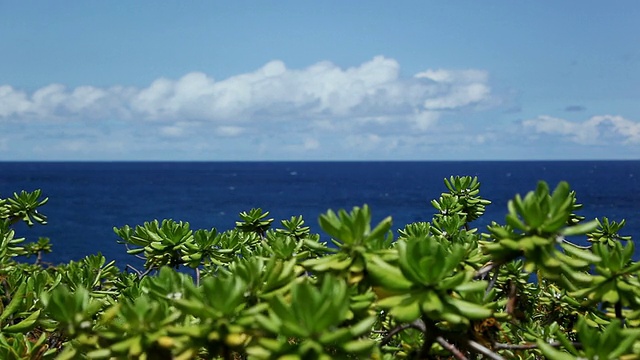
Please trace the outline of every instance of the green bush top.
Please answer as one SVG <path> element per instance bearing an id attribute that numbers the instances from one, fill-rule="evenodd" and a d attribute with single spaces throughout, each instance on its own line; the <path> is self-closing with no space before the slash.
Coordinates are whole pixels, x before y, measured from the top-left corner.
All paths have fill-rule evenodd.
<path id="1" fill-rule="evenodd" d="M 625 223 L 604 218 L 587 221 L 576 213 L 581 207 L 567 183 L 561 182 L 552 191 L 544 181 L 524 196 L 517 195 L 509 202 L 504 223 L 492 222 L 484 232 L 472 226 L 491 202 L 481 197 L 479 179 L 460 175 L 444 180 L 446 191 L 430 203 L 436 211 L 431 221 L 407 224 L 393 237 L 391 216 L 374 225 L 368 205 L 319 215 L 319 223 L 324 235 L 313 234 L 299 215 L 275 225 L 268 212 L 258 208 L 242 213 L 232 230 L 191 229 L 189 223 L 169 219 L 113 229 L 128 253 L 144 260 L 144 269 L 118 268 L 99 254 L 58 266 L 45 265 L 42 255 L 52 250 L 48 238 L 25 244 L 25 238 L 16 238 L 13 225 L 22 220 L 30 226 L 46 223 L 47 218 L 37 210 L 48 201 L 39 191 L 16 193 L 0 202 L 0 359 L 395 359 L 399 358 L 422 359 L 636 359 L 640 353 L 640 262 L 633 261 L 634 242 L 620 233 Z M 35 263 L 16 262 L 15 256 L 36 256 Z M 566 238 L 582 237 L 589 246 L 578 246 Z"/>

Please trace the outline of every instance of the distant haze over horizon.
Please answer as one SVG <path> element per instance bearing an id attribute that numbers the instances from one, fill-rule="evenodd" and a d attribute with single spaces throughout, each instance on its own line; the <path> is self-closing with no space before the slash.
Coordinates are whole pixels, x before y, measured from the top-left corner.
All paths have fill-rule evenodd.
<path id="1" fill-rule="evenodd" d="M 0 161 L 411 161 L 640 160 L 640 35 L 637 24 L 640 14 L 640 2 L 631 0 L 604 2 L 571 0 L 562 2 L 460 1 L 344 2 L 333 0 L 318 2 L 179 2 L 90 3 L 74 0 L 62 3 L 29 1 L 0 3 Z"/>

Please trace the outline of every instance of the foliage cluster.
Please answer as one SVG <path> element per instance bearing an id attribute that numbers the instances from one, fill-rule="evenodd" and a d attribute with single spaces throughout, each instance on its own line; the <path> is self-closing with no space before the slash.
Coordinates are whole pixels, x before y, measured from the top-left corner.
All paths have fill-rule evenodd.
<path id="1" fill-rule="evenodd" d="M 468 176 L 445 179 L 446 191 L 430 203 L 436 210 L 431 221 L 408 224 L 394 236 L 390 217 L 373 226 L 367 205 L 349 210 L 329 211 L 319 217 L 319 223 L 328 240 L 312 233 L 301 217 L 295 216 L 275 227 L 269 213 L 256 208 L 242 213 L 233 230 L 191 229 L 188 222 L 164 220 L 113 229 L 130 254 L 145 260 L 144 270 L 120 269 L 99 254 L 63 265 L 45 266 L 41 255 L 52 250 L 47 238 L 24 245 L 24 238 L 15 238 L 15 222 L 46 224 L 47 218 L 37 210 L 48 201 L 38 190 L 0 199 L 0 359 L 334 359 L 452 358 L 457 359 L 632 359 L 640 356 L 640 262 L 633 261 L 634 245 L 630 237 L 619 234 L 625 223 L 602 218 L 590 222 L 575 213 L 581 208 L 568 184 L 561 181 L 553 191 L 542 181 L 535 190 L 510 200 L 504 224 L 492 222 L 483 233 L 472 226 L 491 202 L 481 197 L 479 180 Z M 18 262 L 16 256 L 36 256 L 36 263 Z M 573 244 L 582 237 L 590 246 Z"/>

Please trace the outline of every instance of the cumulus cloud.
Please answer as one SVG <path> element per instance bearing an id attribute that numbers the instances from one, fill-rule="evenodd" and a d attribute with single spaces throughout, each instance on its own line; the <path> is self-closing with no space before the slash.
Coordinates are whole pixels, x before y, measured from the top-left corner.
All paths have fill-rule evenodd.
<path id="1" fill-rule="evenodd" d="M 424 108 L 428 110 L 449 110 L 466 106 L 480 102 L 488 98 L 491 89 L 487 86 L 488 75 L 485 71 L 473 70 L 452 71 L 442 70 L 430 70 L 416 74 L 415 77 L 419 79 L 429 79 L 435 83 L 434 96 L 426 99 L 424 103 Z"/>
<path id="2" fill-rule="evenodd" d="M 77 118 L 88 119 L 103 119 L 111 117 L 126 118 L 129 113 L 127 109 L 128 103 L 135 91 L 134 89 L 127 89 L 117 86 L 103 89 L 90 86 L 81 86 L 71 90 L 60 84 L 51 84 L 37 90 L 30 95 L 23 91 L 15 89 L 8 85 L 0 85 L 0 118 L 17 119 L 38 119 L 42 120 L 59 119 L 73 119 Z"/>
<path id="3" fill-rule="evenodd" d="M 594 116 L 587 120 L 580 122 L 571 121 L 564 119 L 547 116 L 540 116 L 537 118 L 523 121 L 522 125 L 526 128 L 540 134 L 559 135 L 567 138 L 571 141 L 581 144 L 595 144 L 606 139 L 616 141 L 620 141 L 627 144 L 636 144 L 640 143 L 640 122 L 627 119 L 621 116 L 605 115 Z"/>
<path id="4" fill-rule="evenodd" d="M 443 113 L 477 105 L 488 101 L 491 95 L 487 73 L 479 70 L 427 70 L 412 77 L 400 77 L 400 64 L 394 59 L 378 56 L 358 66 L 343 69 L 330 62 L 320 62 L 303 69 L 290 69 L 280 60 L 271 61 L 255 71 L 219 80 L 200 72 L 189 73 L 178 79 L 159 78 L 144 88 L 117 86 L 105 88 L 85 86 L 70 89 L 60 84 L 52 84 L 41 88 L 30 94 L 9 85 L 0 85 L 0 119 L 21 120 L 79 120 L 84 121 L 112 119 L 170 122 L 193 121 L 213 123 L 217 133 L 227 136 L 238 135 L 246 125 L 277 121 L 290 121 L 331 122 L 330 127 L 340 122 L 382 122 L 407 121 L 417 130 L 425 130 L 435 123 Z M 168 136 L 179 136 L 184 133 L 183 125 L 161 127 L 159 131 Z"/>

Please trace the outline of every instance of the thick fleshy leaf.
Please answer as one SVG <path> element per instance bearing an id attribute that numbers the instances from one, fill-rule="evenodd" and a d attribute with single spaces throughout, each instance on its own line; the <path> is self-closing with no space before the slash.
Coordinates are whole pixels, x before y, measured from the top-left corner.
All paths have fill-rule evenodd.
<path id="1" fill-rule="evenodd" d="M 389 264 L 377 256 L 372 256 L 367 261 L 366 265 L 367 277 L 373 285 L 382 287 L 388 290 L 395 291 L 408 291 L 412 285 L 412 283 L 406 279 L 398 267 Z"/>
<path id="2" fill-rule="evenodd" d="M 411 299 L 405 299 L 405 300 L 394 306 L 390 309 L 390 314 L 395 317 L 398 321 L 403 322 L 410 322 L 415 320 L 419 318 L 421 314 L 421 311 L 419 302 Z"/>
<path id="3" fill-rule="evenodd" d="M 464 300 L 453 298 L 448 298 L 448 302 L 458 310 L 460 314 L 471 320 L 477 320 L 484 319 L 492 315 L 493 311 L 484 307 L 484 306 L 469 302 Z"/>
<path id="4" fill-rule="evenodd" d="M 579 223 L 579 224 L 571 226 L 565 228 L 561 231 L 561 235 L 566 236 L 570 236 L 581 235 L 586 234 L 595 230 L 598 226 L 598 222 L 595 220 L 592 221 Z"/>

